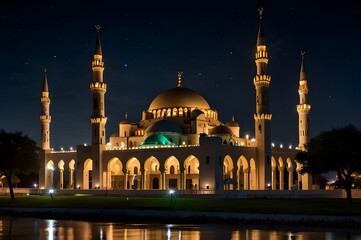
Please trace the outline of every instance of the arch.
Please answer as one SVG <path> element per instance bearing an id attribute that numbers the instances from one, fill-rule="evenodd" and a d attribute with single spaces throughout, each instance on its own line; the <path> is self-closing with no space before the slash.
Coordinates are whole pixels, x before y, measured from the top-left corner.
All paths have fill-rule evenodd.
<path id="1" fill-rule="evenodd" d="M 55 166 L 53 161 L 51 160 L 49 160 L 46 165 L 47 177 L 47 185 L 46 183 L 47 188 L 52 188 L 54 183 L 53 182 Z"/>
<path id="2" fill-rule="evenodd" d="M 125 189 L 130 189 L 130 188 L 134 189 L 138 189 L 140 186 L 139 175 L 141 175 L 141 173 L 139 170 L 142 168 L 138 159 L 134 157 L 133 157 L 129 159 L 126 164 L 126 175 L 124 183 Z"/>
<path id="3" fill-rule="evenodd" d="M 193 155 L 189 155 L 184 161 L 184 165 L 183 165 L 186 170 L 184 174 L 184 183 L 185 189 L 189 189 L 198 190 L 199 188 L 199 168 L 200 164 L 198 159 Z"/>
<path id="4" fill-rule="evenodd" d="M 178 115 L 178 109 L 177 108 L 173 108 L 172 115 L 173 117 L 177 117 Z"/>
<path id="5" fill-rule="evenodd" d="M 169 156 L 164 163 L 165 171 L 166 172 L 165 177 L 165 182 L 166 184 L 165 188 L 172 189 L 179 188 L 177 189 L 181 189 L 184 187 L 182 187 L 180 175 L 181 175 L 180 168 L 180 164 L 178 160 L 175 156 Z"/>
<path id="6" fill-rule="evenodd" d="M 237 173 L 237 187 L 239 190 L 243 189 L 247 190 L 251 188 L 250 187 L 249 182 L 250 184 L 249 177 L 249 164 L 246 158 L 243 155 L 239 157 L 237 161 L 237 168 L 238 166 Z"/>
<path id="7" fill-rule="evenodd" d="M 115 189 L 123 189 L 124 187 L 124 182 L 123 165 L 121 161 L 117 158 L 115 157 L 110 160 L 107 165 L 107 174 L 106 185 L 106 189 L 110 188 Z"/>
<path id="8" fill-rule="evenodd" d="M 178 112 L 179 116 L 179 117 L 183 117 L 183 108 L 179 108 Z"/>
<path id="9" fill-rule="evenodd" d="M 145 174 L 144 187 L 147 189 L 162 189 L 162 174 L 160 170 L 160 163 L 157 158 L 153 157 L 155 156 L 151 156 L 147 158 L 144 164 L 144 170 Z M 158 188 L 154 188 L 157 186 L 153 186 L 153 180 L 154 178 L 158 178 L 158 181 L 160 178 L 160 184 L 158 184 Z"/>
<path id="10" fill-rule="evenodd" d="M 83 189 L 92 189 L 92 175 L 93 165 L 93 161 L 92 159 L 88 159 L 84 162 L 83 179 Z"/>
<path id="11" fill-rule="evenodd" d="M 225 180 L 229 179 L 233 179 L 234 175 L 233 177 L 234 166 L 232 158 L 228 155 L 227 154 L 224 158 L 223 163 L 223 179 Z M 232 190 L 233 188 L 233 184 L 229 185 L 229 183 L 227 187 L 227 185 L 224 185 L 224 188 L 227 190 Z"/>

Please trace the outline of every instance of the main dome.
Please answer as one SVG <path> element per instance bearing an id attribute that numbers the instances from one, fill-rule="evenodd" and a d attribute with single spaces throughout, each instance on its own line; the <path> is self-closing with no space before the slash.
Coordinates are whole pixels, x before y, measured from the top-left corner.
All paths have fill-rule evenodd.
<path id="1" fill-rule="evenodd" d="M 210 109 L 210 107 L 206 100 L 200 95 L 196 92 L 188 88 L 182 87 L 177 87 L 168 90 L 160 94 L 154 99 L 150 105 L 148 110 L 150 111 L 159 109 L 185 107 L 191 108 L 206 109 Z"/>

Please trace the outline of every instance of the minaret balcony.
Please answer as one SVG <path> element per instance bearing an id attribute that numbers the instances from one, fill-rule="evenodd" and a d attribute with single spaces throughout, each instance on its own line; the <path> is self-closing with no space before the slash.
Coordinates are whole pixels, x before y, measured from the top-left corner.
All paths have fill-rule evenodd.
<path id="1" fill-rule="evenodd" d="M 264 86 L 268 87 L 270 85 L 271 77 L 270 75 L 263 74 L 261 75 L 256 75 L 253 80 L 254 84 L 256 87 L 259 86 Z"/>
<path id="2" fill-rule="evenodd" d="M 93 60 L 92 63 L 92 67 L 104 67 L 104 62 L 100 60 Z"/>
<path id="3" fill-rule="evenodd" d="M 265 58 L 268 59 L 268 52 L 264 51 L 257 51 L 255 54 L 255 59 Z"/>
<path id="4" fill-rule="evenodd" d="M 300 113 L 308 113 L 311 109 L 311 105 L 309 104 L 301 104 L 297 105 L 297 111 Z"/>
<path id="5" fill-rule="evenodd" d="M 92 124 L 99 123 L 104 123 L 104 125 L 107 121 L 107 118 L 105 117 L 93 117 L 90 119 Z"/>
<path id="6" fill-rule="evenodd" d="M 50 98 L 48 97 L 46 97 L 42 96 L 41 98 L 41 102 L 50 102 Z"/>
<path id="7" fill-rule="evenodd" d="M 106 91 L 106 87 L 107 85 L 105 83 L 101 82 L 93 82 L 91 83 L 90 84 L 90 89 L 93 91 Z"/>
<path id="8" fill-rule="evenodd" d="M 41 115 L 40 118 L 40 120 L 48 120 L 50 123 L 51 117 L 52 116 L 46 115 Z"/>

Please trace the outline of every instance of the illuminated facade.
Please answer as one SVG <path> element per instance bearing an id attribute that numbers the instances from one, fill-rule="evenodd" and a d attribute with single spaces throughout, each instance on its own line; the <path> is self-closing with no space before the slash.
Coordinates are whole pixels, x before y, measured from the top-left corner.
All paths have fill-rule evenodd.
<path id="1" fill-rule="evenodd" d="M 272 147 L 270 128 L 272 116 L 269 110 L 269 88 L 272 77 L 267 74 L 268 54 L 262 24 L 262 11 L 261 9 L 255 57 L 257 71 L 253 81 L 256 93 L 255 132 L 255 139 L 240 138 L 240 127 L 235 121 L 234 116 L 226 125 L 219 120 L 217 111 L 213 109 L 203 97 L 196 92 L 182 85 L 182 73 L 178 73 L 177 86 L 159 94 L 151 103 L 148 109 L 142 112 L 142 119 L 136 122 L 131 121 L 126 114 L 124 120 L 119 123 L 119 131 L 106 138 L 106 121 L 105 95 L 107 86 L 103 79 L 104 62 L 99 33 L 100 26 L 96 26 L 97 30 L 96 46 L 92 63 L 93 79 L 89 86 L 92 94 L 93 110 L 90 120 L 92 128 L 92 142 L 90 146 L 80 145 L 73 151 L 51 151 L 50 146 L 50 102 L 47 78 L 45 73 L 44 86 L 41 100 L 43 112 L 40 118 L 42 125 L 41 164 L 39 183 L 39 188 L 80 189 L 117 189 L 121 190 L 136 189 L 148 190 L 157 189 L 163 190 L 173 188 L 180 190 L 218 190 L 230 189 L 239 190 L 290 189 L 293 184 L 303 189 L 311 189 L 312 183 L 310 176 L 303 176 L 298 173 L 300 168 L 294 160 L 297 150 Z M 297 107 L 300 119 L 299 128 L 300 132 L 299 147 L 308 141 L 308 114 L 310 107 L 306 100 L 308 90 L 302 57 L 299 93 L 301 102 Z"/>

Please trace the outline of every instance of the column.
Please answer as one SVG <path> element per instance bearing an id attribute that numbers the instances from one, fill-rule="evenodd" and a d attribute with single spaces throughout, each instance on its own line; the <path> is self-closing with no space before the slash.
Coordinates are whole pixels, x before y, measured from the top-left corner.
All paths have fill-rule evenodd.
<path id="1" fill-rule="evenodd" d="M 284 167 L 279 167 L 278 169 L 280 174 L 279 175 L 279 180 L 280 188 L 278 189 L 283 190 L 284 190 Z"/>
<path id="2" fill-rule="evenodd" d="M 163 188 L 161 189 L 165 190 L 166 188 L 166 170 L 164 170 L 162 174 L 163 175 L 162 180 L 163 178 Z"/>
<path id="3" fill-rule="evenodd" d="M 289 174 L 289 180 L 288 178 L 289 186 L 289 191 L 294 183 L 293 182 L 293 169 L 290 169 L 288 170 Z"/>
<path id="4" fill-rule="evenodd" d="M 60 174 L 59 179 L 60 184 L 59 182 L 60 185 L 59 188 L 62 189 L 63 189 L 63 181 L 64 183 L 63 178 L 63 172 L 64 170 L 63 169 L 59 169 L 59 176 Z"/>
<path id="5" fill-rule="evenodd" d="M 243 170 L 244 172 L 243 171 L 244 175 L 244 190 L 248 190 L 250 189 L 249 182 L 249 168 Z"/>
<path id="6" fill-rule="evenodd" d="M 73 169 L 69 169 L 69 185 L 70 189 L 74 189 L 74 181 L 73 176 L 74 170 Z"/>
<path id="7" fill-rule="evenodd" d="M 107 171 L 106 179 L 106 183 L 105 188 L 107 189 L 111 189 L 112 188 L 111 179 L 111 175 L 112 177 L 111 172 L 112 171 Z"/>
<path id="8" fill-rule="evenodd" d="M 277 169 L 276 167 L 272 167 L 272 190 L 276 190 L 276 185 L 277 181 L 276 174 L 276 169 Z"/>
<path id="9" fill-rule="evenodd" d="M 128 174 L 127 170 L 124 174 L 124 190 L 127 190 Z"/>

